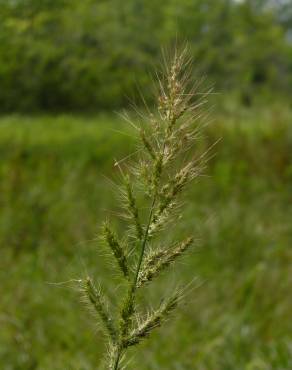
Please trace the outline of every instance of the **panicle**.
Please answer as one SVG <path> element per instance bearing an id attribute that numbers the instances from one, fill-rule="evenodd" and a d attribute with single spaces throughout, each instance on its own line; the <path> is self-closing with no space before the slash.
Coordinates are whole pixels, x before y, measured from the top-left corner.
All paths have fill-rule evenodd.
<path id="1" fill-rule="evenodd" d="M 175 262 L 180 256 L 184 255 L 193 243 L 193 238 L 189 237 L 182 241 L 174 244 L 167 248 L 155 248 L 155 242 L 152 238 L 164 227 L 178 215 L 179 199 L 187 184 L 199 174 L 205 164 L 204 155 L 195 158 L 190 153 L 200 128 L 194 125 L 200 117 L 200 106 L 205 103 L 206 94 L 202 95 L 203 99 L 197 97 L 198 84 L 191 86 L 191 77 L 190 60 L 187 56 L 187 47 L 180 52 L 175 51 L 174 58 L 166 66 L 165 75 L 158 75 L 158 111 L 154 114 L 146 107 L 149 114 L 148 121 L 144 122 L 145 114 L 140 114 L 140 117 L 147 126 L 138 127 L 126 117 L 129 122 L 139 131 L 141 146 L 137 152 L 137 160 L 128 167 L 129 175 L 123 175 L 124 181 L 121 192 L 127 220 L 126 235 L 120 241 L 107 222 L 103 225 L 102 236 L 113 256 L 119 269 L 125 278 L 126 294 L 118 304 L 117 316 L 114 323 L 108 313 L 105 298 L 100 290 L 96 289 L 90 279 L 86 279 L 85 290 L 87 299 L 96 311 L 104 327 L 110 338 L 108 360 L 106 365 L 109 370 L 123 370 L 121 362 L 128 347 L 138 344 L 165 321 L 177 306 L 183 293 L 177 291 L 165 298 L 156 310 L 150 312 L 146 315 L 139 313 L 138 298 L 138 289 L 149 283 L 161 274 Z M 142 195 L 147 199 L 149 206 L 142 210 L 139 204 L 143 202 Z M 136 252 L 130 255 L 134 248 L 138 248 Z M 125 253 L 125 245 L 129 253 Z M 136 194 L 139 194 L 139 203 Z"/>

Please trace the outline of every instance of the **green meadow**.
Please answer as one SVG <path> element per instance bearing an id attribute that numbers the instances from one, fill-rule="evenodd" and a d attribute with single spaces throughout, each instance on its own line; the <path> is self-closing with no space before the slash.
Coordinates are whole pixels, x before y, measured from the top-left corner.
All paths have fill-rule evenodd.
<path id="1" fill-rule="evenodd" d="M 151 301 L 159 298 L 160 293 L 180 280 L 190 282 L 185 302 L 174 319 L 159 330 L 136 351 L 131 351 L 129 370 L 292 370 L 292 263 L 292 108 L 275 105 L 269 108 L 231 108 L 212 113 L 213 120 L 203 131 L 198 146 L 203 149 L 215 143 L 204 175 L 190 187 L 184 201 L 186 222 L 182 226 L 193 232 L 197 241 L 195 251 L 182 260 L 171 272 L 170 285 L 162 279 L 152 283 L 155 289 L 150 291 Z M 99 369 L 101 357 L 105 349 L 101 332 L 82 303 L 76 280 L 90 274 L 102 283 L 110 297 L 115 297 L 116 282 L 110 283 L 111 267 L 98 242 L 100 223 L 105 218 L 114 218 L 118 211 L 114 183 L 119 180 L 119 170 L 115 163 L 136 150 L 135 131 L 117 116 L 103 115 L 14 115 L 0 117 L 0 254 L 0 368 L 4 370 L 88 370 Z M 116 227 L 122 231 L 123 225 L 116 222 Z"/>

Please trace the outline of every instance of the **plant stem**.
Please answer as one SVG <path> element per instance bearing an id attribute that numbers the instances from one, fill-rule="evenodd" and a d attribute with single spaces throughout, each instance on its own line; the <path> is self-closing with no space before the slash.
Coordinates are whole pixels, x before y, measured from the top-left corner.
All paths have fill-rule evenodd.
<path id="1" fill-rule="evenodd" d="M 144 255 L 146 244 L 147 242 L 149 229 L 152 219 L 153 212 L 156 200 L 156 193 L 153 198 L 153 199 L 149 215 L 148 220 L 147 226 L 145 232 L 141 247 L 141 252 L 139 258 L 135 275 L 133 283 L 133 294 L 135 290 L 137 283 L 140 270 Z"/>
<path id="2" fill-rule="evenodd" d="M 121 354 L 121 351 L 119 350 L 118 349 L 117 354 L 115 361 L 113 370 L 118 370 L 119 363 Z"/>
<path id="3" fill-rule="evenodd" d="M 154 209 L 157 197 L 157 190 L 156 190 L 153 196 L 152 203 L 151 205 L 147 223 L 144 235 L 141 245 L 141 249 L 139 258 L 136 270 L 133 281 L 130 287 L 130 300 L 134 298 L 137 287 L 137 283 L 145 251 L 148 238 L 148 235 L 150 226 L 152 219 Z M 118 368 L 122 351 L 121 347 L 119 344 L 113 370 L 118 370 Z M 162 154 L 162 159 L 164 156 L 166 144 L 166 140 L 164 140 Z"/>
<path id="4" fill-rule="evenodd" d="M 141 250 L 138 262 L 137 267 L 133 281 L 131 285 L 130 292 L 131 297 L 133 297 L 135 293 L 137 287 L 137 283 L 140 270 L 144 255 L 147 242 L 149 229 L 152 219 L 153 212 L 156 200 L 156 192 L 155 194 L 152 201 L 152 202 L 148 218 L 148 220 L 146 228 L 143 239 L 141 245 Z M 121 354 L 121 350 L 120 346 L 119 346 L 116 357 L 113 370 L 118 370 Z"/>

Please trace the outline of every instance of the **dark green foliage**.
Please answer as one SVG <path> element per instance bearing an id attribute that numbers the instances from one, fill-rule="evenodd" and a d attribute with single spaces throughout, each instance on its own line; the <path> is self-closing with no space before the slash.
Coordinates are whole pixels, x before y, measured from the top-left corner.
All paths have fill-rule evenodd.
<path id="1" fill-rule="evenodd" d="M 43 1 L 33 0 L 11 1 L 1 1 L 0 23 L 0 111 L 29 111 L 36 110 L 55 111 L 88 110 L 92 111 L 117 108 L 128 104 L 128 96 L 133 96 L 137 81 L 146 94 L 146 100 L 151 96 L 150 80 L 148 74 L 160 53 L 160 46 L 174 43 L 177 37 L 189 40 L 193 56 L 212 81 L 216 81 L 216 91 L 226 90 L 234 92 L 245 105 L 252 104 L 253 100 L 275 99 L 275 90 L 281 95 L 291 92 L 292 78 L 291 53 L 291 13 L 288 2 L 275 8 L 275 2 L 266 1 L 194 0 L 167 0 L 159 2 L 155 0 L 118 0 L 97 1 L 93 0 L 59 0 Z M 266 5 L 273 2 L 273 8 Z"/>

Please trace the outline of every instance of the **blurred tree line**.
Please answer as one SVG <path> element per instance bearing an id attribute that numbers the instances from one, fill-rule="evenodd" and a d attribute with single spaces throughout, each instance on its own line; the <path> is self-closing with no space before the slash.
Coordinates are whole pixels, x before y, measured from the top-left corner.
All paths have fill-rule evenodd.
<path id="1" fill-rule="evenodd" d="M 65 110 L 84 110 L 113 109 L 123 106 L 138 84 L 147 93 L 150 82 L 149 73 L 160 56 L 162 46 L 171 45 L 177 37 L 190 42 L 193 55 L 199 66 L 215 84 L 217 91 L 227 90 L 235 93 L 244 104 L 250 104 L 257 95 L 271 100 L 276 94 L 286 96 L 292 89 L 292 11 L 291 0 L 163 0 L 3 0 L 0 5 L 0 111 Z"/>

